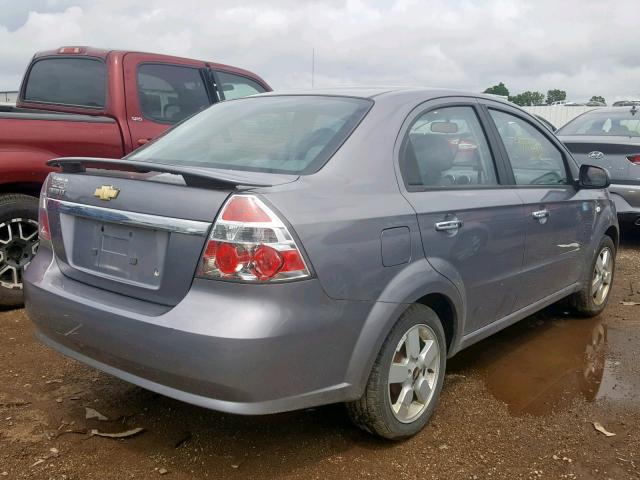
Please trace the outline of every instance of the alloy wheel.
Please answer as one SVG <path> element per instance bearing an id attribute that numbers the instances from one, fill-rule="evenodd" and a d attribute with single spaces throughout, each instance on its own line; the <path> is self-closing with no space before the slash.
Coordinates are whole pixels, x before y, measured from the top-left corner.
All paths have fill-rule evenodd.
<path id="1" fill-rule="evenodd" d="M 419 324 L 412 327 L 403 335 L 396 348 L 391 364 L 388 377 L 388 392 L 391 409 L 396 419 L 403 423 L 411 423 L 422 415 L 429 405 L 434 395 L 435 388 L 440 374 L 440 361 L 441 349 L 435 332 L 428 325 Z"/>
<path id="2" fill-rule="evenodd" d="M 22 279 L 24 268 L 30 264 L 38 248 L 38 222 L 32 219 L 16 218 L 0 224 L 0 287 L 10 289 L 22 289 L 23 285 Z"/>
<path id="3" fill-rule="evenodd" d="M 613 255 L 611 251 L 608 247 L 604 247 L 599 254 L 594 269 L 591 292 L 594 304 L 600 306 L 606 301 L 611 286 L 613 274 Z"/>

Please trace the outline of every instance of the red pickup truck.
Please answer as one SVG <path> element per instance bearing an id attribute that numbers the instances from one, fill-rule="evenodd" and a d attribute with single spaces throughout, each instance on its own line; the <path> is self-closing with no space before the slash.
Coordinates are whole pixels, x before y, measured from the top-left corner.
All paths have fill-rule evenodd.
<path id="1" fill-rule="evenodd" d="M 30 62 L 22 83 L 16 107 L 0 107 L 0 307 L 19 305 L 22 301 L 22 271 L 30 262 L 37 248 L 37 198 L 43 181 L 51 169 L 44 163 L 52 158 L 70 156 L 120 158 L 159 135 L 173 125 L 216 102 L 271 90 L 265 81 L 253 73 L 235 67 L 203 61 L 156 54 L 98 49 L 86 47 L 63 47 L 56 50 L 37 53 Z"/>

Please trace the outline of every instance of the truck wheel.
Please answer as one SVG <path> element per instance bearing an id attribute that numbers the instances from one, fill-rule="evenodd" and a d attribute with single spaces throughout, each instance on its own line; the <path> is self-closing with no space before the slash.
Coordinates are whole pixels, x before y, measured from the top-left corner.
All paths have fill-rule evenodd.
<path id="1" fill-rule="evenodd" d="M 374 364 L 363 396 L 358 400 L 347 404 L 347 410 L 353 422 L 366 431 L 386 438 L 395 440 L 410 437 L 420 431 L 426 424 L 436 408 L 442 387 L 446 363 L 446 345 L 443 327 L 436 313 L 426 306 L 416 304 L 409 307 L 403 314 L 386 339 Z"/>
<path id="2" fill-rule="evenodd" d="M 609 298 L 615 272 L 616 249 L 613 240 L 606 235 L 601 242 L 590 265 L 590 269 L 586 271 L 582 289 L 571 296 L 570 301 L 576 313 L 586 317 L 592 317 L 601 313 L 606 306 Z"/>
<path id="3" fill-rule="evenodd" d="M 32 260 L 37 250 L 38 244 L 38 199 L 31 196 L 19 194 L 5 194 L 0 196 L 0 307 L 15 307 L 23 304 L 23 283 L 22 279 L 24 269 Z"/>

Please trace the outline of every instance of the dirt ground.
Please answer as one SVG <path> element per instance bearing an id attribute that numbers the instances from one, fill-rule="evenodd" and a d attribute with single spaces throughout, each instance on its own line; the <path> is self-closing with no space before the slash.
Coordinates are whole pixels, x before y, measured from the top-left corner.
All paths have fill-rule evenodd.
<path id="1" fill-rule="evenodd" d="M 23 310 L 0 312 L 0 478 L 74 479 L 221 478 L 299 479 L 364 478 L 423 479 L 547 478 L 586 479 L 640 479 L 640 306 L 621 302 L 640 302 L 640 233 L 627 233 L 618 257 L 618 270 L 611 302 L 602 317 L 588 320 L 572 318 L 561 306 L 552 307 L 475 346 L 451 360 L 440 405 L 429 426 L 415 437 L 402 443 L 389 443 L 372 437 L 351 426 L 341 405 L 265 417 L 244 417 L 221 414 L 184 404 L 130 385 L 67 359 L 38 343 Z M 145 428 L 140 434 L 123 440 L 90 435 L 92 428 L 104 432 L 121 432 L 135 428 Z M 88 406 L 109 419 L 85 419 Z M 596 421 L 616 436 L 606 436 L 593 428 Z"/>

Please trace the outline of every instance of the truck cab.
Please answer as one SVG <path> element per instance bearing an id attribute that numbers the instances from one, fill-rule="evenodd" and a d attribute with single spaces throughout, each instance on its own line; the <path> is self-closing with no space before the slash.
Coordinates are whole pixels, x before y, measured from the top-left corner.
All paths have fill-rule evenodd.
<path id="1" fill-rule="evenodd" d="M 34 54 L 23 79 L 16 106 L 0 106 L 0 307 L 21 305 L 22 299 L 22 272 L 29 264 L 37 247 L 37 199 L 42 183 L 51 169 L 45 162 L 54 158 L 66 156 L 85 156 L 107 158 L 120 158 L 157 137 L 175 124 L 215 103 L 271 90 L 268 84 L 255 73 L 235 67 L 206 61 L 142 52 L 107 50 L 88 47 L 63 47 Z"/>

